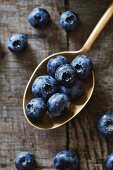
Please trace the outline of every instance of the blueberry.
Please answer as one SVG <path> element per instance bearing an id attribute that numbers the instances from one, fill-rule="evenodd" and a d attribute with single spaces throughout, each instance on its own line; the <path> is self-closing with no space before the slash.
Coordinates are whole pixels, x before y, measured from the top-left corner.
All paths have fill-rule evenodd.
<path id="1" fill-rule="evenodd" d="M 112 153 L 108 155 L 105 161 L 105 166 L 106 170 L 113 170 L 113 153 Z"/>
<path id="2" fill-rule="evenodd" d="M 42 75 L 44 76 L 38 76 L 40 77 L 36 78 L 32 85 L 32 91 L 35 96 L 42 98 L 45 100 L 46 100 L 58 91 L 58 84 L 56 80 L 50 76 L 46 75 Z"/>
<path id="3" fill-rule="evenodd" d="M 67 95 L 59 93 L 57 93 L 55 94 L 49 98 L 49 99 L 47 103 L 49 113 L 53 116 L 59 116 L 63 114 L 68 111 L 68 110 L 70 106 L 70 101 Z"/>
<path id="4" fill-rule="evenodd" d="M 35 162 L 35 158 L 33 154 L 29 152 L 25 151 L 24 151 L 20 153 L 16 156 L 15 163 L 15 165 L 18 170 L 29 170 L 34 169 L 36 161 Z"/>
<path id="5" fill-rule="evenodd" d="M 79 19 L 78 15 L 74 12 L 70 11 L 67 11 L 63 13 L 62 14 L 60 18 L 60 24 L 62 27 L 63 28 L 67 31 L 72 31 L 76 30 L 77 27 L 79 23 Z"/>
<path id="6" fill-rule="evenodd" d="M 41 120 L 44 116 L 46 112 L 46 105 L 43 99 L 39 98 L 35 98 L 33 99 L 32 99 L 27 103 L 26 108 L 26 114 L 29 119 L 35 122 Z"/>
<path id="7" fill-rule="evenodd" d="M 54 167 L 58 170 L 77 170 L 78 166 L 79 160 L 75 152 L 71 150 L 64 150 L 59 152 L 54 156 L 53 161 Z"/>
<path id="8" fill-rule="evenodd" d="M 42 8 L 34 8 L 30 14 L 29 13 L 28 19 L 31 25 L 36 28 L 43 28 L 48 24 L 50 20 L 50 16 L 47 10 Z"/>
<path id="9" fill-rule="evenodd" d="M 65 64 L 68 64 L 69 62 L 67 58 L 63 56 L 57 56 L 54 58 L 52 58 L 48 61 L 47 66 L 47 71 L 50 76 L 55 77 L 55 72 L 58 67 Z"/>
<path id="10" fill-rule="evenodd" d="M 25 35 L 21 34 L 14 34 L 10 36 L 7 41 L 7 46 L 10 51 L 14 53 L 19 53 L 23 51 L 27 45 L 27 37 Z"/>
<path id="11" fill-rule="evenodd" d="M 113 136 L 113 113 L 112 112 L 108 112 L 106 113 L 98 120 L 97 124 L 97 128 L 101 135 L 105 136 L 106 137 Z"/>
<path id="12" fill-rule="evenodd" d="M 87 79 L 91 76 L 93 68 L 93 64 L 90 58 L 84 55 L 80 55 L 78 56 L 72 61 L 71 65 L 74 67 L 79 79 L 83 80 Z"/>
<path id="13" fill-rule="evenodd" d="M 84 85 L 82 81 L 78 80 L 77 81 L 76 80 L 74 84 L 71 88 L 67 88 L 63 86 L 59 87 L 61 88 L 61 93 L 63 93 L 67 94 L 70 99 L 72 100 L 76 100 L 80 98 L 84 91 Z"/>
<path id="14" fill-rule="evenodd" d="M 61 85 L 67 87 L 72 87 L 72 86 L 74 83 L 76 75 L 75 72 L 74 68 L 69 64 L 64 64 L 66 65 L 62 65 L 58 67 L 55 73 L 55 78 L 60 84 Z"/>

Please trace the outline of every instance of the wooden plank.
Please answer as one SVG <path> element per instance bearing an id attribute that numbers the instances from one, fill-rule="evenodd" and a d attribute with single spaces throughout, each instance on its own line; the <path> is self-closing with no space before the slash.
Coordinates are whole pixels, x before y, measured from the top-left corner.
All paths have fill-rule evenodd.
<path id="1" fill-rule="evenodd" d="M 69 148 L 77 149 L 80 159 L 80 170 L 85 170 L 83 169 L 92 170 L 103 170 L 104 168 L 103 162 L 109 152 L 113 151 L 113 146 L 111 140 L 106 140 L 98 134 L 96 127 L 97 120 L 100 115 L 104 112 L 109 111 L 113 111 L 113 95 L 112 97 L 113 91 L 113 80 L 112 76 L 113 72 L 113 51 L 112 47 L 113 41 L 113 32 L 112 34 L 113 26 L 113 20 L 111 20 L 92 48 L 87 54 L 92 58 L 94 64 L 94 68 L 96 77 L 96 83 L 94 93 L 89 103 L 78 116 L 69 123 Z M 72 50 L 80 49 L 85 41 L 104 12 L 112 1 L 108 0 L 98 1 L 78 1 L 70 0 L 69 3 L 69 9 L 75 11 L 79 14 L 81 23 L 78 30 L 73 34 L 69 34 L 69 49 Z"/>
<path id="2" fill-rule="evenodd" d="M 26 120 L 23 114 L 22 107 L 22 100 L 23 94 L 26 84 L 29 79 L 31 74 L 39 62 L 46 57 L 52 53 L 65 50 L 67 48 L 65 32 L 59 27 L 58 19 L 61 12 L 65 10 L 64 1 L 54 0 L 55 1 L 47 0 L 49 1 L 39 0 L 18 0 L 9 0 L 0 0 L 0 17 L 1 15 L 0 24 L 0 40 L 2 48 L 0 64 L 0 95 L 1 93 L 0 102 L 0 170 L 14 170 L 15 168 L 13 161 L 17 153 L 21 151 L 26 150 L 33 152 L 36 156 L 38 165 L 42 170 L 49 169 L 53 170 L 52 162 L 52 158 L 55 153 L 60 150 L 66 148 L 66 127 L 64 126 L 58 129 L 47 132 L 38 130 L 30 126 Z M 27 19 L 29 12 L 35 7 L 41 7 L 45 8 L 50 12 L 51 18 L 51 24 L 46 28 L 42 30 L 36 30 L 30 26 Z M 17 32 L 21 32 L 27 35 L 29 40 L 29 46 L 24 53 L 23 52 L 20 56 L 16 56 L 9 52 L 6 46 L 6 40 L 9 35 Z"/>

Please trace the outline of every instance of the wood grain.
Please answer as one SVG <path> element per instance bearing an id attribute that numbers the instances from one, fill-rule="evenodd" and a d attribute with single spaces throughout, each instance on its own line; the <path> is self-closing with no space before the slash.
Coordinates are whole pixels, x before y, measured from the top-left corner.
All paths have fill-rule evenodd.
<path id="1" fill-rule="evenodd" d="M 78 50 L 83 44 L 99 19 L 112 0 L 98 0 L 98 2 L 93 0 L 89 1 L 81 0 L 55 0 L 51 1 L 39 0 L 0 0 L 0 40 L 1 44 L 0 59 L 0 114 L 0 170 L 14 170 L 15 168 L 13 161 L 17 153 L 21 151 L 26 150 L 33 152 L 36 156 L 38 165 L 37 164 L 38 169 L 46 170 L 48 169 L 53 170 L 52 159 L 56 152 L 68 148 L 77 150 L 80 158 L 80 170 L 103 170 L 103 161 L 108 153 L 113 150 L 112 139 L 105 139 L 98 134 L 96 128 L 96 123 L 99 116 L 106 111 L 113 111 L 113 77 L 112 79 L 113 71 L 113 18 L 109 23 L 93 47 L 88 54 L 93 59 L 96 76 L 96 84 L 93 96 L 88 104 L 78 116 L 69 123 L 57 129 L 46 132 L 47 131 L 41 131 L 34 128 L 29 125 L 24 116 L 22 109 L 22 99 L 24 90 L 27 82 L 32 72 L 40 61 L 49 55 L 55 52 L 62 51 L 67 49 L 72 50 Z M 29 13 L 35 6 L 45 8 L 50 12 L 51 18 L 51 22 L 49 26 L 42 30 L 36 30 L 31 27 L 27 19 Z M 24 33 L 28 36 L 29 46 L 23 54 L 16 56 L 9 52 L 6 45 L 8 36 L 13 33 L 17 33 L 18 32 Z M 77 31 L 67 35 L 64 30 L 59 27 L 59 17 L 62 12 L 68 9 L 75 11 L 79 14 L 81 22 Z"/>

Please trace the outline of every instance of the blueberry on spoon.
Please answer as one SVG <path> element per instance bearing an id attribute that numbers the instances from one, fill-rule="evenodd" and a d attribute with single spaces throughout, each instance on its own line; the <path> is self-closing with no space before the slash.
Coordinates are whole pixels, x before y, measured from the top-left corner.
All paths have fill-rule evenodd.
<path id="1" fill-rule="evenodd" d="M 67 64 L 69 63 L 68 59 L 64 56 L 63 56 L 59 55 L 61 56 L 57 56 L 55 57 L 50 59 L 47 64 L 47 72 L 50 76 L 55 77 L 55 72 L 58 67 L 62 65 Z"/>
<path id="2" fill-rule="evenodd" d="M 32 85 L 32 93 L 37 97 L 44 99 L 46 101 L 54 94 L 57 92 L 58 92 L 58 84 L 56 80 L 52 77 L 47 75 L 42 75 L 44 76 L 40 76 L 35 79 Z"/>
<path id="3" fill-rule="evenodd" d="M 72 62 L 71 64 L 75 70 L 76 73 L 79 79 L 84 80 L 85 80 L 89 78 L 90 78 L 90 77 L 92 73 L 93 68 L 93 64 L 90 58 L 84 55 L 78 55 Z"/>
<path id="4" fill-rule="evenodd" d="M 55 94 L 49 98 L 48 102 L 47 103 L 49 114 L 55 117 L 60 116 L 66 113 L 68 110 L 70 106 L 70 100 L 66 94 L 57 93 Z"/>
<path id="5" fill-rule="evenodd" d="M 38 122 L 39 121 L 43 118 L 45 114 L 47 109 L 46 108 L 46 104 L 43 99 L 39 98 L 35 98 L 33 99 L 32 99 L 27 103 L 26 108 L 26 115 L 28 118 L 29 119 L 34 122 Z"/>
<path id="6" fill-rule="evenodd" d="M 84 83 L 82 81 L 78 80 L 76 80 L 74 84 L 71 88 L 66 88 L 65 86 L 61 86 L 60 89 L 62 94 L 63 93 L 67 95 L 69 95 L 67 96 L 71 99 L 69 100 L 74 100 L 74 101 L 80 98 L 84 91 Z"/>
<path id="7" fill-rule="evenodd" d="M 72 87 L 72 85 L 73 85 L 76 78 L 76 73 L 73 67 L 69 64 L 64 64 L 66 65 L 62 65 L 58 67 L 55 73 L 55 78 L 59 83 L 61 85 L 67 87 Z"/>

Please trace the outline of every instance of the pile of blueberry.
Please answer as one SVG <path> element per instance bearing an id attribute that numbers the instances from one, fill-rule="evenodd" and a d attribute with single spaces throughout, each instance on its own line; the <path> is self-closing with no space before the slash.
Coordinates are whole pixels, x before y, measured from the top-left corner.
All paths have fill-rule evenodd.
<path id="1" fill-rule="evenodd" d="M 31 12 L 28 17 L 29 22 L 31 25 L 33 27 L 37 29 L 41 29 L 46 27 L 50 22 L 50 16 L 49 12 L 45 9 L 41 8 L 34 8 Z M 19 53 L 23 51 L 26 47 L 28 42 L 27 41 L 27 37 L 23 34 L 14 34 L 9 37 L 7 42 L 7 46 L 10 51 L 14 53 Z M 63 15 L 61 15 L 59 23 L 60 23 L 61 27 L 67 31 L 72 31 L 76 30 L 76 29 L 78 26 L 79 22 L 79 18 L 77 14 L 77 13 L 71 11 L 67 11 L 63 13 L 61 14 Z"/>
<path id="2" fill-rule="evenodd" d="M 79 55 L 70 63 L 66 57 L 64 56 L 57 56 L 54 58 L 52 58 L 48 61 L 47 66 L 47 71 L 48 75 L 44 75 L 37 77 L 34 81 L 32 85 L 32 92 L 36 98 L 31 99 L 27 104 L 26 107 L 26 114 L 29 120 L 33 122 L 37 122 L 41 120 L 42 120 L 46 113 L 47 113 L 51 116 L 57 117 L 63 115 L 64 113 L 66 114 L 70 107 L 70 101 L 76 100 L 80 98 L 84 91 L 85 81 L 85 80 L 89 79 L 92 73 L 93 65 L 91 59 L 87 57 L 84 55 Z"/>

